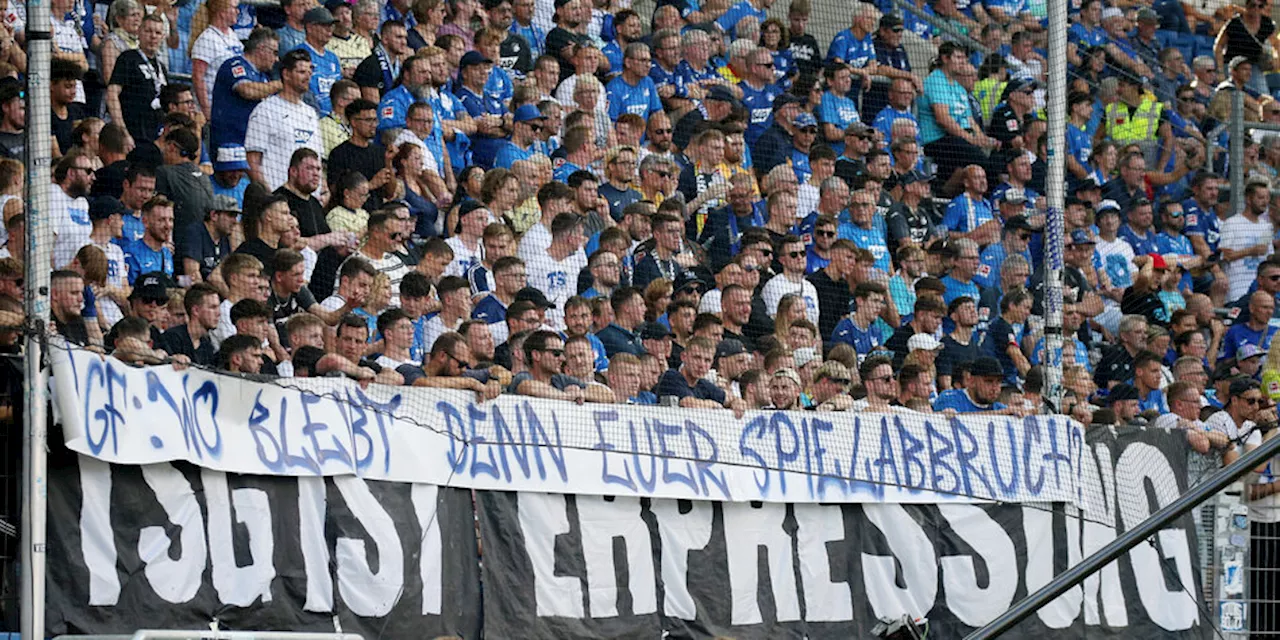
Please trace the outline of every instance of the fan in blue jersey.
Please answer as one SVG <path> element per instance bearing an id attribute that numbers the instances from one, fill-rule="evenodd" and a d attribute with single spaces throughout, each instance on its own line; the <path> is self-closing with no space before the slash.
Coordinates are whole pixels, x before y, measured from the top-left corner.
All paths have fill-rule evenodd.
<path id="1" fill-rule="evenodd" d="M 963 170 L 966 174 L 963 181 L 964 191 L 955 197 L 948 206 L 943 217 L 943 226 L 950 230 L 953 237 L 967 237 L 976 236 L 980 244 L 986 244 L 998 237 L 999 221 L 995 220 L 990 202 L 986 199 L 987 179 L 985 170 L 979 165 L 970 165 Z"/>
<path id="2" fill-rule="evenodd" d="M 511 139 L 504 142 L 497 154 L 494 165 L 498 168 L 510 169 L 515 162 L 528 159 L 539 152 L 536 142 L 540 132 L 546 124 L 547 117 L 543 115 L 537 107 L 531 104 L 523 104 L 513 113 L 513 131 Z"/>
<path id="3" fill-rule="evenodd" d="M 1089 161 L 1093 151 L 1092 135 L 1088 130 L 1088 124 L 1093 112 L 1093 98 L 1088 93 L 1075 91 L 1068 96 L 1068 122 L 1066 128 L 1068 183 L 1072 185 L 1089 175 L 1090 169 Z"/>
<path id="4" fill-rule="evenodd" d="M 461 81 L 455 93 L 476 124 L 476 133 L 472 138 L 472 149 L 475 164 L 487 168 L 491 168 L 499 148 L 506 137 L 508 128 L 504 123 L 510 116 L 505 107 L 498 99 L 487 94 L 484 89 L 493 65 L 492 60 L 475 51 L 469 51 L 461 58 L 459 74 Z"/>
<path id="5" fill-rule="evenodd" d="M 773 119 L 774 102 L 783 92 L 773 81 L 773 57 L 767 50 L 757 49 L 748 56 L 749 69 L 738 86 L 742 92 L 741 101 L 748 111 L 748 124 L 744 137 L 748 146 L 753 146 L 760 137 L 772 125 Z"/>
<path id="6" fill-rule="evenodd" d="M 130 285 L 134 284 L 139 275 L 156 272 L 162 273 L 171 278 L 174 274 L 174 259 L 172 251 L 169 247 L 172 243 L 172 234 L 174 223 L 174 205 L 166 199 L 152 199 L 143 207 L 142 216 L 146 231 L 142 238 L 133 241 L 124 248 L 125 258 Z"/>
<path id="7" fill-rule="evenodd" d="M 731 7 L 716 20 L 716 24 L 722 32 L 727 33 L 730 39 L 736 39 L 736 29 L 739 22 L 744 18 L 754 18 L 757 23 L 761 23 L 768 18 L 767 12 L 775 0 L 742 0 Z"/>
<path id="8" fill-rule="evenodd" d="M 310 88 L 311 96 L 321 118 L 329 115 L 332 109 L 330 94 L 333 84 L 342 79 L 341 61 L 335 53 L 325 48 L 333 34 L 333 25 L 336 21 L 331 12 L 323 7 L 313 7 L 306 12 L 303 19 L 307 36 L 305 41 L 296 48 L 305 50 L 310 55 L 313 66 Z"/>
<path id="9" fill-rule="evenodd" d="M 1008 408 L 998 401 L 1003 377 L 1003 372 L 999 363 L 992 357 L 980 357 L 971 363 L 968 386 L 964 389 L 954 389 L 941 392 L 933 404 L 934 411 L 941 412 L 949 409 L 959 413 L 970 413 L 1000 411 Z"/>
<path id="10" fill-rule="evenodd" d="M 616 121 L 622 113 L 630 113 L 641 116 L 647 120 L 648 116 L 663 109 L 657 88 L 649 75 L 652 65 L 652 57 L 648 46 L 642 43 L 630 43 L 624 53 L 623 72 L 608 83 L 606 87 L 609 120 Z"/>
<path id="11" fill-rule="evenodd" d="M 210 124 L 210 144 L 215 150 L 225 145 L 243 146 L 250 113 L 259 101 L 279 90 L 280 82 L 271 80 L 269 73 L 272 65 L 278 58 L 276 37 L 268 30 L 259 30 L 246 41 L 244 54 L 227 60 L 218 71 L 213 88 Z"/>
<path id="12" fill-rule="evenodd" d="M 816 118 L 821 124 L 822 139 L 839 155 L 844 153 L 844 133 L 849 125 L 860 122 L 858 105 L 847 96 L 852 86 L 852 72 L 846 64 L 834 63 L 827 66 L 824 73 L 828 88 L 823 94 Z M 891 139 L 887 131 L 885 139 Z"/>
<path id="13" fill-rule="evenodd" d="M 885 336 L 877 320 L 887 301 L 887 290 L 883 285 L 876 282 L 869 281 L 858 284 L 854 292 L 854 298 L 856 305 L 854 312 L 840 321 L 836 326 L 831 339 L 832 344 L 847 344 L 854 348 L 860 364 L 875 349 L 884 344 Z"/>

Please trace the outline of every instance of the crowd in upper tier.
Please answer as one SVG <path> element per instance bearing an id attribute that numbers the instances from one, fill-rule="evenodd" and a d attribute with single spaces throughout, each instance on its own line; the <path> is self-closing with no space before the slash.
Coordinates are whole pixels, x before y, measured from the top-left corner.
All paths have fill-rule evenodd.
<path id="1" fill-rule="evenodd" d="M 626 0 L 377 0 L 279 3 L 54 0 L 54 58 L 50 75 L 54 164 L 43 246 L 52 254 L 52 316 L 58 334 L 136 362 L 171 362 L 262 376 L 348 376 L 362 381 L 469 389 L 486 398 L 505 392 L 572 400 L 710 407 L 1030 413 L 1057 410 L 1097 424 L 1161 419 L 1190 427 L 1251 385 L 1269 412 L 1280 392 L 1280 357 L 1269 358 L 1280 296 L 1277 219 L 1269 190 L 1280 166 L 1280 137 L 1253 131 L 1245 142 L 1243 210 L 1230 216 L 1224 122 L 1239 91 L 1250 121 L 1280 122 L 1267 78 L 1276 28 L 1265 0 L 1203 14 L 1183 4 L 1076 1 L 1069 9 L 1065 206 L 1063 404 L 1043 401 L 1045 340 L 1046 6 L 1035 0 L 918 0 L 905 13 L 890 0 L 841 6 L 767 0 L 662 0 L 640 12 Z M 0 325 L 20 325 L 25 247 L 25 18 L 22 6 L 10 0 L 0 16 L 0 191 L 5 230 L 0 261 Z M 820 42 L 809 26 L 852 15 L 849 27 Z"/>

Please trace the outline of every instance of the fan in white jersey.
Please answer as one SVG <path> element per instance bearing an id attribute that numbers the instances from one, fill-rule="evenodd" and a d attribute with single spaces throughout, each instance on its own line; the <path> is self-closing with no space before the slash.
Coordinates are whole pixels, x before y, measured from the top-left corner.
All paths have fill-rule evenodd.
<path id="1" fill-rule="evenodd" d="M 553 220 L 551 228 L 552 242 L 544 254 L 528 262 L 526 268 L 528 284 L 542 292 L 553 306 L 547 312 L 547 324 L 557 330 L 564 330 L 563 305 L 571 297 L 577 294 L 578 275 L 587 264 L 587 259 L 582 249 L 584 241 L 581 216 L 571 213 L 562 213 Z"/>
<path id="2" fill-rule="evenodd" d="M 313 64 L 307 51 L 295 50 L 284 54 L 280 63 L 282 86 L 280 92 L 261 101 L 251 112 L 247 126 L 245 144 L 251 179 L 267 184 L 273 192 L 286 182 L 291 158 L 296 150 L 304 147 L 311 148 L 319 155 L 324 153 L 318 115 L 315 109 L 303 102 L 301 97 L 309 90 Z"/>

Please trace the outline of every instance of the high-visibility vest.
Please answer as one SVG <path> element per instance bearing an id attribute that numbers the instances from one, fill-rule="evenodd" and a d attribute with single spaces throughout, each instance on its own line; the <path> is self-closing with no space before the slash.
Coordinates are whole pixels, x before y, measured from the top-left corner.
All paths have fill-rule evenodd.
<path id="1" fill-rule="evenodd" d="M 1119 145 L 1148 143 L 1156 140 L 1160 117 L 1163 105 L 1148 94 L 1144 96 L 1137 109 L 1130 113 L 1128 106 L 1118 101 L 1105 108 L 1107 137 Z"/>

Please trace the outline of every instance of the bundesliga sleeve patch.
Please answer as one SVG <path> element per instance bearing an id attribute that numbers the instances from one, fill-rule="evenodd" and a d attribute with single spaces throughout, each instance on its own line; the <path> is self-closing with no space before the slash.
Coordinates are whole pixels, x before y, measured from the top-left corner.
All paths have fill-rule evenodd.
<path id="1" fill-rule="evenodd" d="M 234 78 L 242 78 L 246 75 L 246 71 L 242 65 L 237 65 L 232 66 L 232 74 Z"/>

